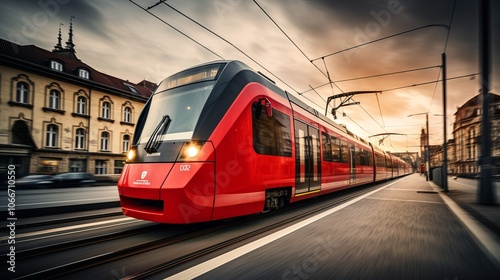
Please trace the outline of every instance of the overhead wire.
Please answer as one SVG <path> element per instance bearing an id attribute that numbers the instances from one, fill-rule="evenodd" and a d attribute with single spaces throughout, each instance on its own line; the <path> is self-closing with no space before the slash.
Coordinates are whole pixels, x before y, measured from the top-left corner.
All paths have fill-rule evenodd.
<path id="1" fill-rule="evenodd" d="M 338 51 L 312 59 L 311 62 L 331 56 L 339 54 L 343 52 L 349 51 L 363 46 L 377 42 L 394 37 L 408 33 L 422 29 L 430 27 L 442 27 L 447 28 L 447 25 L 441 24 L 428 24 L 430 25 L 426 25 L 415 28 L 405 31 L 394 34 L 374 40 L 357 45 Z"/>
<path id="2" fill-rule="evenodd" d="M 321 57 L 322 61 L 323 60 L 326 73 L 321 70 L 316 64 L 314 64 L 314 60 L 311 60 L 290 37 L 269 14 L 265 10 L 256 0 L 252 0 L 261 10 L 275 25 L 285 36 L 302 54 L 310 63 L 314 65 L 315 68 L 327 78 L 328 78 L 329 82 L 329 83 L 332 87 L 332 92 L 333 90 L 333 85 L 338 88 L 341 92 L 344 92 L 337 84 L 332 81 L 325 61 L 324 62 L 324 57 L 327 57 L 325 56 Z M 372 119 L 380 126 L 385 130 L 375 119 L 375 118 L 368 113 L 362 106 L 358 104 L 368 116 Z M 324 98 L 320 96 L 322 100 L 326 103 L 327 103 L 325 99 Z M 364 130 L 364 129 L 365 128 L 361 127 L 360 128 Z M 355 121 L 354 123 L 359 126 Z M 353 97 L 351 99 L 354 101 Z M 301 93 L 297 94 L 301 95 Z M 319 95 L 316 91 L 315 92 Z"/>
<path id="3" fill-rule="evenodd" d="M 426 28 L 431 27 L 441 27 L 445 28 L 449 30 L 449 25 L 439 24 L 428 24 L 430 25 L 426 25 L 409 30 L 402 32 L 397 33 L 389 36 L 384 37 L 374 40 L 345 49 L 336 52 L 330 53 L 314 59 L 310 61 L 314 64 L 313 62 L 320 59 L 324 60 L 325 57 L 327 57 L 342 53 L 343 52 L 348 51 L 373 43 L 377 42 L 394 37 Z M 361 104 L 357 104 L 373 119 L 374 119 L 363 107 Z M 377 122 L 376 122 L 383 130 L 387 132 L 386 129 Z M 354 101 L 354 98 L 351 99 Z"/>
<path id="4" fill-rule="evenodd" d="M 446 53 L 447 47 L 448 44 L 452 26 L 455 13 L 457 0 L 454 0 L 454 4 L 453 5 L 449 23 L 448 26 L 447 33 L 445 41 L 443 53 Z M 435 96 L 437 89 L 438 83 L 436 83 L 433 93 L 428 111 L 430 112 L 432 108 L 432 106 Z M 443 68 L 442 70 L 443 64 L 439 69 L 437 77 L 436 81 L 437 80 L 438 82 L 440 77 L 441 77 L 442 72 Z"/>
<path id="5" fill-rule="evenodd" d="M 379 99 L 378 94 L 379 93 L 375 93 L 376 98 L 378 105 L 379 111 L 380 113 L 383 126 L 385 127 L 385 125 L 382 112 Z"/>
<path id="6" fill-rule="evenodd" d="M 417 71 L 425 70 L 435 68 L 441 67 L 441 65 L 433 65 L 435 66 L 431 66 L 416 68 L 414 69 L 404 70 L 392 72 L 380 74 L 371 75 L 367 76 L 352 78 L 334 81 L 337 83 L 349 81 L 372 78 L 386 76 L 399 74 L 412 72 Z"/>
<path id="7" fill-rule="evenodd" d="M 333 95 L 333 84 L 337 88 L 343 93 L 344 91 L 331 79 L 325 59 L 323 59 L 327 56 L 320 57 L 322 58 L 326 73 L 321 70 L 305 53 L 291 38 L 279 25 L 263 8 L 256 0 L 253 0 L 254 2 L 262 11 L 275 25 L 285 36 L 301 53 L 305 58 L 309 60 L 309 62 L 313 64 L 317 70 L 321 73 L 328 79 L 328 83 L 324 84 L 325 85 L 329 84 L 331 88 Z M 385 125 L 380 105 L 379 102 L 379 109 L 384 126 L 380 125 L 380 124 L 361 104 L 357 104 L 372 120 L 386 132 Z M 328 102 L 314 89 L 310 86 L 313 91 L 326 103 Z M 348 117 L 352 122 L 362 129 L 366 131 L 366 130 L 354 121 L 349 117 Z M 374 42 L 389 38 L 393 36 L 387 36 L 389 37 L 379 39 L 374 41 Z M 308 90 L 298 94 L 304 97 L 303 93 L 309 92 L 311 90 Z M 391 139 L 389 139 L 391 147 L 392 147 L 392 143 Z M 427 27 L 429 26 L 417 28 L 415 30 Z M 355 102 L 354 98 L 350 98 Z M 406 31 L 401 34 L 407 33 Z M 400 72 L 404 74 L 404 71 Z M 315 104 L 318 106 L 318 104 L 313 102 Z M 343 115 L 347 116 L 345 113 Z M 332 105 L 335 106 L 335 103 Z M 309 100 L 309 98 L 305 98 Z M 378 95 L 377 100 L 378 102 Z"/>
<path id="8" fill-rule="evenodd" d="M 156 4 L 146 9 L 136 3 L 132 0 L 128 0 L 138 7 L 152 16 L 197 44 L 221 59 L 225 59 L 218 54 L 180 30 L 149 11 L 149 9 L 153 8 L 162 3 L 212 34 L 230 45 L 277 79 L 300 95 L 304 93 L 300 93 L 283 80 L 235 45 L 226 39 L 198 22 L 167 3 L 163 0 L 158 1 Z M 445 26 L 443 25 L 430 25 L 424 26 L 375 40 L 337 52 L 328 54 L 319 58 L 313 59 L 311 60 L 286 33 L 262 7 L 256 0 L 254 0 L 255 3 L 262 11 L 277 27 L 287 38 L 316 69 L 322 74 L 329 79 L 329 83 L 332 87 L 334 85 L 342 92 L 344 91 L 333 81 L 331 79 L 328 74 L 328 70 L 324 61 L 326 73 L 324 72 L 313 62 L 316 60 L 325 58 L 341 52 L 349 50 L 372 43 L 420 29 L 432 26 Z M 385 130 L 384 126 L 380 125 L 371 114 L 364 109 L 363 106 L 359 105 L 363 110 L 369 116 L 381 127 Z M 302 96 L 312 103 L 319 107 L 323 107 L 304 96 Z M 347 117 L 363 130 L 368 131 L 359 125 L 349 117 Z M 322 100 L 326 102 L 322 96 L 311 87 Z M 379 104 L 379 110 L 381 110 L 380 103 Z M 357 80 L 361 78 L 353 78 Z M 405 71 L 399 71 L 402 73 Z M 377 75 L 373 75 L 375 78 Z M 394 90 L 393 88 L 388 90 Z M 448 41 L 449 32 L 447 39 Z M 378 102 L 378 95 L 377 100 Z"/>
<path id="9" fill-rule="evenodd" d="M 349 118 L 348 119 L 359 127 L 366 132 L 371 135 L 373 135 L 373 133 L 367 130 L 363 127 L 359 125 L 359 124 L 346 114 L 345 117 Z"/>
<path id="10" fill-rule="evenodd" d="M 305 53 L 291 38 L 279 25 L 261 5 L 255 0 L 252 1 L 260 8 L 260 9 L 274 24 L 285 36 L 301 53 L 318 71 L 326 77 L 328 78 L 328 77 L 327 73 L 323 72 L 316 64 L 312 63 L 311 59 L 305 54 Z M 340 88 L 338 89 L 342 91 Z M 325 102 L 326 104 L 326 99 Z"/>
<path id="11" fill-rule="evenodd" d="M 307 60 L 310 61 L 310 59 L 305 53 L 291 38 L 278 24 L 265 10 L 256 0 L 252 0 L 260 9 L 274 24 L 284 35 Z M 328 78 L 330 79 L 329 76 L 328 71 L 327 74 L 323 73 L 322 71 L 317 65 L 313 64 L 315 68 Z M 316 93 L 326 104 L 326 100 L 320 95 L 316 91 Z M 302 94 L 298 92 L 297 92 L 300 96 Z"/>
<path id="12" fill-rule="evenodd" d="M 385 76 L 393 75 L 412 72 L 417 71 L 425 70 L 435 68 L 441 67 L 441 65 L 433 65 L 435 66 L 430 66 L 424 67 L 405 70 L 398 71 L 386 73 L 358 77 L 339 80 L 333 81 L 336 83 L 340 83 L 344 82 L 351 81 L 366 79 Z M 328 85 L 330 83 L 325 83 L 315 87 L 311 87 L 311 89 L 300 93 L 303 94 L 310 91 L 314 89 L 315 90 L 324 86 Z"/>
<path id="13" fill-rule="evenodd" d="M 298 95 L 299 92 L 271 71 L 265 67 L 260 63 L 250 56 L 245 52 L 231 42 L 215 32 L 205 26 L 201 24 L 195 20 L 169 4 L 165 2 L 161 2 L 165 5 L 189 20 L 213 35 L 225 42 L 237 50 L 253 62 L 276 78 L 291 89 L 295 91 Z"/>
<path id="14" fill-rule="evenodd" d="M 283 83 L 290 88 L 300 95 L 300 93 L 287 83 L 268 69 L 261 64 L 235 45 L 228 40 L 201 24 L 195 20 L 169 4 L 164 1 L 159 1 L 154 5 L 146 9 L 143 8 L 132 0 L 128 0 L 134 4 L 171 27 L 185 36 L 191 38 L 187 35 L 158 17 L 148 10 L 160 4 L 163 4 L 180 14 L 189 20 L 212 34 L 225 42 L 230 45 L 244 55 L 249 59 L 261 67 Z M 273 22 L 282 32 L 307 59 L 324 75 L 329 78 L 327 74 L 326 74 L 309 59 L 308 57 L 298 46 L 270 16 L 255 0 L 254 1 L 259 7 Z M 367 115 L 369 115 L 378 125 L 382 127 L 362 106 L 360 106 Z M 316 106 L 321 107 L 310 99 L 306 97 L 305 98 L 309 101 L 316 105 Z M 322 96 L 317 93 L 322 100 L 326 102 Z M 335 86 L 343 92 L 336 84 Z M 223 57 L 216 55 L 222 59 Z M 204 46 L 207 50 L 210 50 Z"/>
<path id="15" fill-rule="evenodd" d="M 380 91 L 385 92 L 412 87 L 420 86 L 424 85 L 437 83 L 443 81 L 438 79 L 438 80 L 429 81 L 425 82 L 417 83 L 415 84 L 398 87 L 382 90 Z M 479 74 L 480 73 L 474 73 L 472 74 L 468 74 L 459 76 L 451 77 L 446 79 L 447 81 L 452 80 L 458 79 L 475 76 Z"/>
<path id="16" fill-rule="evenodd" d="M 128 0 L 136 6 L 149 14 L 168 26 L 184 36 L 203 48 L 211 53 L 221 59 L 225 59 L 223 57 L 218 54 L 214 51 L 202 44 L 185 33 L 178 29 L 159 17 L 154 14 L 147 9 L 144 8 L 132 0 Z M 161 4 L 162 1 L 161 1 L 156 4 Z"/>

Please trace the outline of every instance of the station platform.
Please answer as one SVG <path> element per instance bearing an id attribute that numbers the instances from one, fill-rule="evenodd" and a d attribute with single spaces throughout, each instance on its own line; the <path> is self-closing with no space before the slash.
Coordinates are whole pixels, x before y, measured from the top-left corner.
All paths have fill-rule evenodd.
<path id="1" fill-rule="evenodd" d="M 492 184 L 495 189 L 496 205 L 492 206 L 480 205 L 477 198 L 477 191 L 479 180 L 477 179 L 472 179 L 460 178 L 449 176 L 448 179 L 448 192 L 442 194 L 450 198 L 460 206 L 464 210 L 475 219 L 489 229 L 498 236 L 500 236 L 500 181 L 496 180 L 492 180 Z M 437 190 L 441 191 L 440 187 L 435 186 Z"/>
<path id="2" fill-rule="evenodd" d="M 385 183 L 383 187 L 296 224 L 256 240 L 199 264 L 195 264 L 176 272 L 166 279 L 250 279 L 497 279 L 500 274 L 500 236 L 493 230 L 500 213 L 500 206 L 483 207 L 476 204 L 473 191 L 453 189 L 457 183 L 467 184 L 458 179 L 449 184 L 450 192 L 445 193 L 438 187 L 417 173 Z M 476 213 L 470 215 L 470 209 Z"/>

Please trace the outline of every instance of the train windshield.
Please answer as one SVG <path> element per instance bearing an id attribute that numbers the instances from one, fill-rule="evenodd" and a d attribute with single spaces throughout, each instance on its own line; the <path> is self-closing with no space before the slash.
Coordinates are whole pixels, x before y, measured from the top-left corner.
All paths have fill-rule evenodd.
<path id="1" fill-rule="evenodd" d="M 177 140 L 184 140 L 191 139 L 196 125 L 203 108 L 222 70 L 226 63 L 215 63 L 186 70 L 173 75 L 161 82 L 151 99 L 145 116 L 138 127 L 142 127 L 138 133 L 139 139 L 137 144 L 143 144 L 156 141 L 149 141 L 152 137 L 160 141 Z M 169 118 L 168 127 L 162 126 L 162 120 L 166 115 Z M 156 131 L 159 126 L 162 128 L 160 132 Z M 151 144 L 150 146 L 155 146 L 158 144 Z"/>
<path id="2" fill-rule="evenodd" d="M 169 126 L 160 135 L 163 141 L 170 140 L 178 140 L 191 139 L 197 122 L 203 108 L 213 88 L 215 81 L 204 81 L 156 93 L 152 98 L 145 122 L 143 126 L 138 144 L 144 144 L 148 142 L 165 115 L 169 115 L 170 121 Z"/>

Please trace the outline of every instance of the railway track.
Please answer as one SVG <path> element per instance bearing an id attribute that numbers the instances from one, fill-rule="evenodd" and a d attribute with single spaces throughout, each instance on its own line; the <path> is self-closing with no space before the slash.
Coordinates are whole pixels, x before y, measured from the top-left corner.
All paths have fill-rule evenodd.
<path id="1" fill-rule="evenodd" d="M 146 279 L 173 269 L 188 262 L 202 258 L 275 231 L 307 218 L 313 215 L 346 202 L 380 187 L 378 184 L 343 191 L 321 197 L 314 200 L 296 203 L 283 210 L 260 215 L 219 222 L 181 226 L 172 226 L 156 224 L 152 224 L 138 228 L 116 232 L 106 233 L 86 237 L 23 250 L 18 252 L 18 263 L 36 263 L 42 258 L 53 258 L 59 255 L 69 255 L 73 251 L 93 248 L 92 255 L 74 259 L 69 258 L 52 266 L 40 265 L 28 272 L 21 275 L 15 279 L 44 279 L 65 278 L 69 276 L 73 279 L 93 278 L 97 279 L 102 278 L 102 271 L 111 271 L 122 263 L 140 263 L 136 260 L 147 258 L 152 253 L 163 257 L 153 259 L 146 265 L 129 265 L 126 274 L 127 279 Z M 118 249 L 110 250 L 99 250 L 110 243 L 122 240 Z M 131 242 L 132 238 L 145 240 L 141 242 Z"/>
<path id="2" fill-rule="evenodd" d="M 359 191 L 352 193 L 346 195 L 333 201 L 325 203 L 311 209 L 273 223 L 269 225 L 235 237 L 233 238 L 190 253 L 148 269 L 134 275 L 128 275 L 126 279 L 131 280 L 147 279 L 175 267 L 224 249 L 236 244 L 257 238 L 262 235 L 276 231 L 292 224 L 303 220 L 311 216 L 344 203 L 350 200 L 358 197 L 370 192 L 375 188 L 372 187 L 366 187 Z M 293 209 L 299 209 L 300 205 L 294 205 Z M 325 200 L 328 198 L 319 198 Z M 309 204 L 309 200 L 305 203 Z"/>

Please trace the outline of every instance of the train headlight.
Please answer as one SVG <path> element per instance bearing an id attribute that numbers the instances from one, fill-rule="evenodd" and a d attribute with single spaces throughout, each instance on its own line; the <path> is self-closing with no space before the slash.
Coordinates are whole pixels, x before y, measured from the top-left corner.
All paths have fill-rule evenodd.
<path id="1" fill-rule="evenodd" d="M 181 149 L 177 158 L 178 161 L 215 161 L 215 150 L 212 144 L 207 145 L 208 141 L 196 140 L 191 141 L 185 141 Z"/>
<path id="2" fill-rule="evenodd" d="M 201 160 L 202 161 L 208 160 L 207 155 L 210 156 L 209 152 L 210 151 L 203 147 L 205 147 L 205 141 L 199 141 L 197 140 L 193 141 L 185 142 L 179 154 L 178 159 L 178 160 L 185 161 Z"/>
<path id="3" fill-rule="evenodd" d="M 131 150 L 130 148 L 127 154 L 127 161 L 131 161 L 135 158 L 136 154 L 136 153 L 135 149 L 132 148 Z"/>
<path id="4" fill-rule="evenodd" d="M 199 147 L 195 146 L 189 146 L 186 150 L 186 154 L 189 158 L 193 158 L 197 156 L 200 150 Z"/>

